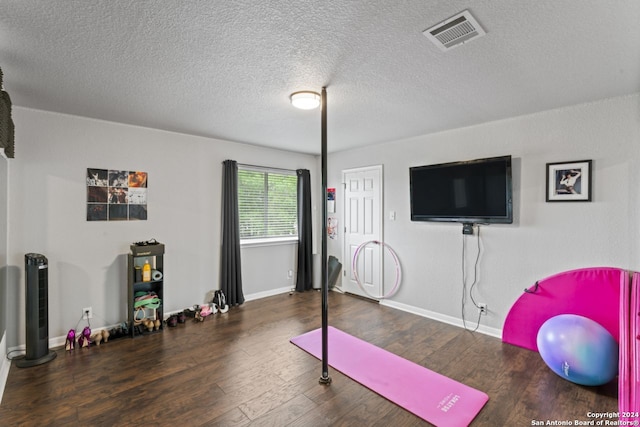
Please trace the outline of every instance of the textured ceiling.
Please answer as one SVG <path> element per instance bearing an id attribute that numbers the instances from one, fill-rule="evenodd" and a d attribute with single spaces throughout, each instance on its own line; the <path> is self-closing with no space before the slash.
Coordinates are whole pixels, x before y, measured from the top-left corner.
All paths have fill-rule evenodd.
<path id="1" fill-rule="evenodd" d="M 640 0 L 481 0 L 469 1 L 447 0 L 357 1 L 335 0 L 226 1 L 176 0 L 0 0 L 0 65 L 5 75 L 5 87 L 15 105 L 308 153 L 320 153 L 320 111 L 302 111 L 292 108 L 287 99 L 292 91 L 328 89 L 328 147 L 331 152 L 481 123 L 640 91 Z M 488 35 L 443 53 L 422 34 L 425 29 L 468 8 Z"/>

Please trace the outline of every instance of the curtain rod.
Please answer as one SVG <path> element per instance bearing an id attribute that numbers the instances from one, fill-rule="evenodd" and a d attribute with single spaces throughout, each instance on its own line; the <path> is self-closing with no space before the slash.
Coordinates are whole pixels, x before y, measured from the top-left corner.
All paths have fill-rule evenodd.
<path id="1" fill-rule="evenodd" d="M 276 170 L 290 172 L 295 173 L 298 172 L 294 169 L 276 168 L 277 167 L 264 166 L 248 164 L 241 163 L 237 163 L 238 166 L 250 167 L 253 168 L 269 170 Z"/>

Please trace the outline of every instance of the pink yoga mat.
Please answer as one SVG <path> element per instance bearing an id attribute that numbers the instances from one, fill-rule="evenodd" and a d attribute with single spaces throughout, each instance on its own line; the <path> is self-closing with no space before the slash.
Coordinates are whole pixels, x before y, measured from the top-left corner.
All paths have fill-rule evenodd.
<path id="1" fill-rule="evenodd" d="M 330 326 L 328 332 L 328 365 L 389 400 L 432 424 L 449 427 L 468 426 L 490 398 L 486 394 L 451 379 L 343 332 Z M 319 359 L 322 354 L 321 329 L 317 329 L 291 339 L 292 343 Z"/>

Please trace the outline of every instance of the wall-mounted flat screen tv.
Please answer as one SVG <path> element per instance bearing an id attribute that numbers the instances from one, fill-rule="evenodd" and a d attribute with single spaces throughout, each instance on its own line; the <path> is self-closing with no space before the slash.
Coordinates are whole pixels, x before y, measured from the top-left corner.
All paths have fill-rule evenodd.
<path id="1" fill-rule="evenodd" d="M 411 221 L 432 221 L 469 223 L 476 224 L 513 223 L 512 192 L 512 177 L 511 156 L 498 157 L 431 165 L 410 167 Z"/>

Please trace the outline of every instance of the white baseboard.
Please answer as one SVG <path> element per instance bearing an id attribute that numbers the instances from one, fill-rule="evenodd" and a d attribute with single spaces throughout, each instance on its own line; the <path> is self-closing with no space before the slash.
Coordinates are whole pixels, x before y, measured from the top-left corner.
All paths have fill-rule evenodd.
<path id="1" fill-rule="evenodd" d="M 6 357 L 2 357 L 2 359 L 0 362 L 0 403 L 1 405 L 3 393 L 5 388 L 8 376 L 11 363 Z M 6 330 L 0 341 L 0 355 L 7 355 L 6 340 Z"/>
<path id="2" fill-rule="evenodd" d="M 245 296 L 245 302 L 248 301 L 264 298 L 271 296 L 289 292 L 293 289 L 289 287 L 284 287 L 282 288 L 251 294 Z M 60 347 L 64 345 L 66 341 L 66 335 L 55 337 L 49 339 L 49 347 L 52 348 Z M 92 329 L 92 333 L 98 331 L 105 329 L 109 330 L 121 325 L 119 324 L 115 324 Z M 164 317 L 166 318 L 173 314 L 178 314 L 184 310 L 177 310 L 170 312 L 165 312 Z M 25 351 L 25 345 L 10 349 L 13 351 Z"/>
<path id="3" fill-rule="evenodd" d="M 462 328 L 465 328 L 461 319 L 456 318 L 405 304 L 387 300 L 382 300 L 378 302 L 385 306 L 418 315 L 419 316 L 435 320 Z M 245 301 L 250 301 L 293 291 L 292 288 L 285 287 L 264 292 L 252 294 L 245 296 Z M 480 325 L 476 331 L 486 335 L 501 339 L 503 330 Z M 345 293 L 342 289 L 338 287 L 334 287 L 330 291 Z"/>
<path id="4" fill-rule="evenodd" d="M 248 301 L 255 300 L 271 296 L 289 292 L 291 291 L 291 287 L 284 287 L 282 288 L 251 294 L 245 296 L 245 302 Z M 66 335 L 61 336 L 50 338 L 49 343 L 50 348 L 60 347 L 64 345 L 66 341 Z M 92 329 L 92 333 L 98 331 L 105 329 L 109 330 L 117 327 L 121 324 L 116 324 L 112 325 L 104 326 L 103 327 Z M 177 311 L 165 312 L 164 315 L 165 320 L 171 315 L 180 313 L 185 310 L 175 310 Z M 20 346 L 12 350 L 25 350 L 25 346 Z"/>
<path id="5" fill-rule="evenodd" d="M 427 310 L 389 300 L 381 300 L 379 304 L 428 318 L 459 327 L 464 328 L 464 325 L 461 319 L 456 318 Z M 486 335 L 501 339 L 502 337 L 502 330 L 481 325 L 480 325 L 476 331 Z M 467 330 L 469 327 L 469 323 L 467 320 Z M 473 327 L 475 329 L 475 321 Z"/>
<path id="6" fill-rule="evenodd" d="M 293 291 L 291 287 L 283 287 L 277 289 L 251 294 L 245 296 L 245 302 L 259 299 Z M 63 346 L 66 341 L 66 335 L 53 337 L 49 338 L 49 348 L 54 348 Z M 0 366 L 0 375 L 4 374 L 8 375 L 8 366 L 11 364 L 5 358 Z M 121 324 L 114 324 L 92 329 L 93 332 L 99 331 L 105 329 L 109 330 L 120 325 Z M 3 335 L 0 345 L 1 354 L 7 354 L 5 338 Z M 8 350 L 12 352 L 22 351 L 22 352 L 26 351 L 25 345 L 21 345 Z M 170 315 L 182 312 L 184 310 L 178 310 L 171 312 L 165 312 L 164 314 L 165 318 Z M 6 373 L 4 371 L 4 364 L 7 364 Z M 2 379 L 0 376 L 0 385 L 3 385 Z"/>
<path id="7" fill-rule="evenodd" d="M 245 302 L 255 300 L 272 296 L 285 293 L 291 292 L 295 288 L 288 287 L 279 288 L 267 291 L 250 294 L 245 296 Z"/>
<path id="8" fill-rule="evenodd" d="M 66 335 L 54 337 L 49 338 L 49 349 L 53 349 L 55 348 L 64 346 L 66 342 Z M 23 355 L 26 351 L 26 347 L 25 343 L 15 347 L 10 348 L 8 351 L 12 353 L 17 352 L 21 352 Z M 92 332 L 96 332 L 105 329 L 109 330 L 120 325 L 112 325 L 110 326 L 106 326 L 98 328 L 92 329 Z"/>
<path id="9" fill-rule="evenodd" d="M 380 304 L 386 306 L 452 325 L 464 328 L 463 322 L 460 319 L 405 304 L 387 300 L 380 300 Z M 287 287 L 283 287 L 277 289 L 245 295 L 245 302 L 264 298 L 294 291 L 294 289 Z M 502 339 L 502 330 L 481 325 L 476 331 L 484 334 Z M 50 338 L 48 347 L 53 348 L 63 346 L 66 340 L 66 335 Z M 5 373 L 3 369 L 4 364 L 10 365 L 5 357 L 3 364 L 0 364 L 0 385 L 3 385 L 1 375 L 4 373 L 8 375 L 8 366 Z M 2 354 L 6 354 L 6 344 L 4 335 L 0 345 L 0 350 L 4 350 Z M 12 351 L 20 351 L 24 352 L 27 348 L 23 345 L 9 349 Z M 94 332 L 104 329 L 111 329 L 119 325 L 112 325 L 94 329 Z M 178 311 L 165 313 L 165 317 L 184 311 L 182 310 L 176 310 Z M 341 289 L 332 289 L 332 291 L 343 292 Z"/>
<path id="10" fill-rule="evenodd" d="M 460 327 L 464 326 L 461 320 L 456 318 L 405 304 L 387 300 L 381 300 L 380 304 L 386 306 L 452 325 Z M 285 293 L 291 292 L 293 288 L 287 287 L 251 294 L 245 296 L 245 301 L 250 301 Z M 11 363 L 5 356 L 0 363 L 0 405 L 7 380 Z M 502 338 L 502 332 L 500 329 L 492 328 L 481 325 L 476 331 L 484 334 L 498 338 Z M 62 346 L 65 344 L 66 336 L 60 336 L 49 339 L 50 348 Z M 0 342 L 0 354 L 7 355 L 6 342 L 6 331 Z M 19 346 L 10 351 L 26 350 L 24 346 Z M 114 325 L 110 327 L 97 328 L 96 330 L 109 329 L 118 325 Z"/>

